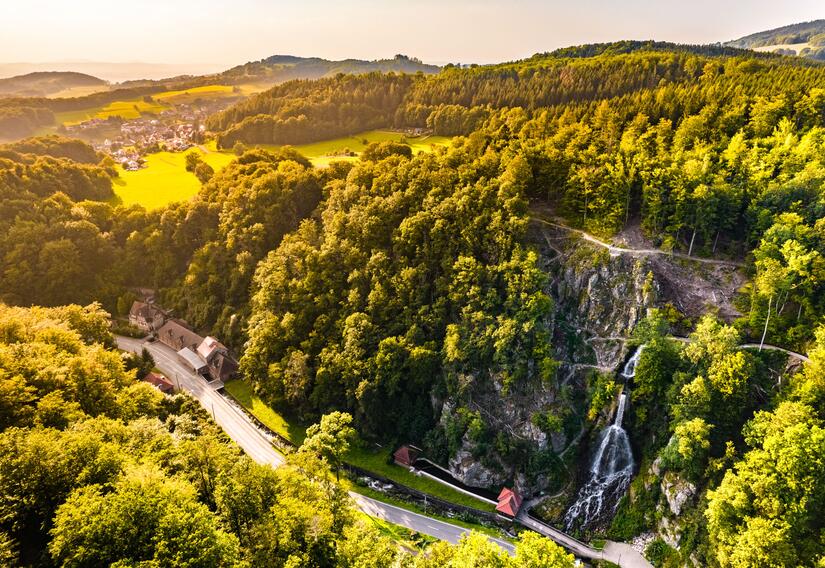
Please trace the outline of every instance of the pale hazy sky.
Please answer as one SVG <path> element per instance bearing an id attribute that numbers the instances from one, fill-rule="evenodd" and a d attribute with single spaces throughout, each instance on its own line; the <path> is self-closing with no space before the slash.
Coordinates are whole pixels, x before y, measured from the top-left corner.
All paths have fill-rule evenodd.
<path id="1" fill-rule="evenodd" d="M 86 60 L 115 62 L 138 61 L 161 63 L 207 63 L 227 66 L 276 54 L 312 55 L 336 59 L 349 57 L 376 59 L 403 53 L 431 62 L 489 62 L 510 60 L 567 45 L 623 39 L 654 39 L 690 43 L 705 43 L 726 40 L 777 26 L 825 17 L 825 0 L 542 0 L 301 0 L 2 0 L 0 18 L 0 62 Z"/>

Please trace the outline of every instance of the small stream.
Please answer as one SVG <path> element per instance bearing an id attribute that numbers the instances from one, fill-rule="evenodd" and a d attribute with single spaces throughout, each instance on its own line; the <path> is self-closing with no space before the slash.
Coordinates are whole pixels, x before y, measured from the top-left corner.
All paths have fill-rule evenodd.
<path id="1" fill-rule="evenodd" d="M 625 386 L 619 396 L 616 413 L 613 423 L 603 429 L 599 435 L 597 448 L 592 458 L 586 483 L 580 488 L 577 499 L 565 514 L 564 520 L 565 530 L 569 532 L 575 528 L 588 528 L 609 514 L 614 514 L 620 500 L 629 486 L 635 465 L 628 435 L 622 426 L 623 418 L 629 395 L 628 381 L 635 377 L 636 367 L 644 346 L 640 346 L 626 363 L 619 375 L 624 380 Z"/>

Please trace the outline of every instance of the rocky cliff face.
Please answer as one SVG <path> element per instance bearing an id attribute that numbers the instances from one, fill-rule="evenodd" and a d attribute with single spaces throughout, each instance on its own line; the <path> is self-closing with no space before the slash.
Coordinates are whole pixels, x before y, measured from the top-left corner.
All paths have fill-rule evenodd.
<path id="1" fill-rule="evenodd" d="M 547 323 L 553 333 L 555 357 L 561 364 L 555 383 L 514 389 L 505 394 L 500 381 L 493 379 L 489 384 L 477 387 L 470 395 L 469 408 L 478 412 L 490 427 L 526 444 L 534 450 L 551 449 L 557 453 L 567 448 L 576 431 L 549 435 L 534 424 L 532 418 L 536 413 L 548 411 L 559 405 L 570 405 L 560 394 L 564 385 L 577 385 L 576 379 L 592 368 L 614 372 L 626 356 L 625 339 L 656 299 L 658 287 L 646 261 L 624 256 L 611 257 L 606 251 L 581 240 L 570 240 L 569 233 L 557 234 L 545 227 L 533 226 L 531 240 L 541 253 L 540 263 L 550 276 L 548 290 L 555 302 L 553 317 Z M 497 487 L 513 479 L 528 493 L 542 489 L 549 483 L 547 477 L 540 474 L 529 479 L 494 451 L 486 453 L 483 462 L 473 456 L 474 443 L 465 435 L 461 447 L 449 460 L 449 470 L 468 486 Z M 450 419 L 455 404 L 448 400 L 440 408 L 443 425 Z"/>

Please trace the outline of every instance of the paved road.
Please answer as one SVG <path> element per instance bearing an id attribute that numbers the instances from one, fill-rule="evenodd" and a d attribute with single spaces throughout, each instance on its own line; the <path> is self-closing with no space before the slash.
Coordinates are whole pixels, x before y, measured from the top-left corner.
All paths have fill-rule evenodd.
<path id="1" fill-rule="evenodd" d="M 676 252 L 669 252 L 659 249 L 633 249 L 615 246 L 605 242 L 594 236 L 582 230 L 569 227 L 563 224 L 550 221 L 537 217 L 531 217 L 531 219 L 546 225 L 580 235 L 584 240 L 601 247 L 606 248 L 611 255 L 616 256 L 620 254 L 627 254 L 637 256 L 660 256 L 673 257 L 700 263 L 722 266 L 744 267 L 746 265 L 741 262 L 702 258 Z"/>
<path id="2" fill-rule="evenodd" d="M 464 528 L 435 519 L 416 514 L 408 510 L 381 502 L 355 493 L 350 493 L 360 510 L 371 516 L 380 518 L 398 525 L 409 527 L 414 524 L 418 527 L 424 518 L 425 530 L 416 527 L 417 531 L 454 543 L 458 541 L 468 530 Z M 488 538 L 512 554 L 516 548 L 512 543 L 492 537 Z"/>
<path id="3" fill-rule="evenodd" d="M 115 336 L 119 350 L 140 352 L 145 346 L 153 356 L 157 367 L 182 389 L 189 393 L 202 404 L 205 409 L 213 415 L 214 419 L 235 442 L 256 462 L 277 467 L 284 463 L 284 457 L 275 450 L 267 436 L 256 427 L 245 414 L 231 404 L 201 377 L 186 367 L 171 348 L 158 342 L 148 343 L 142 340 L 119 336 Z M 425 516 L 354 493 L 349 493 L 359 508 L 368 514 L 451 543 L 455 543 L 470 530 Z M 490 537 L 495 542 L 510 553 L 515 550 L 511 543 Z"/>

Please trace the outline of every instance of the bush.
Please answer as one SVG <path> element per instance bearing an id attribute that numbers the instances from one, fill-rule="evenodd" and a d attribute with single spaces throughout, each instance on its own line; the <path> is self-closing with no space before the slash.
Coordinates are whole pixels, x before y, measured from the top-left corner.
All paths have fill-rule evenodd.
<path id="1" fill-rule="evenodd" d="M 660 538 L 657 538 L 648 544 L 644 553 L 646 558 L 655 566 L 664 566 L 669 559 L 677 555 L 677 552 Z"/>

